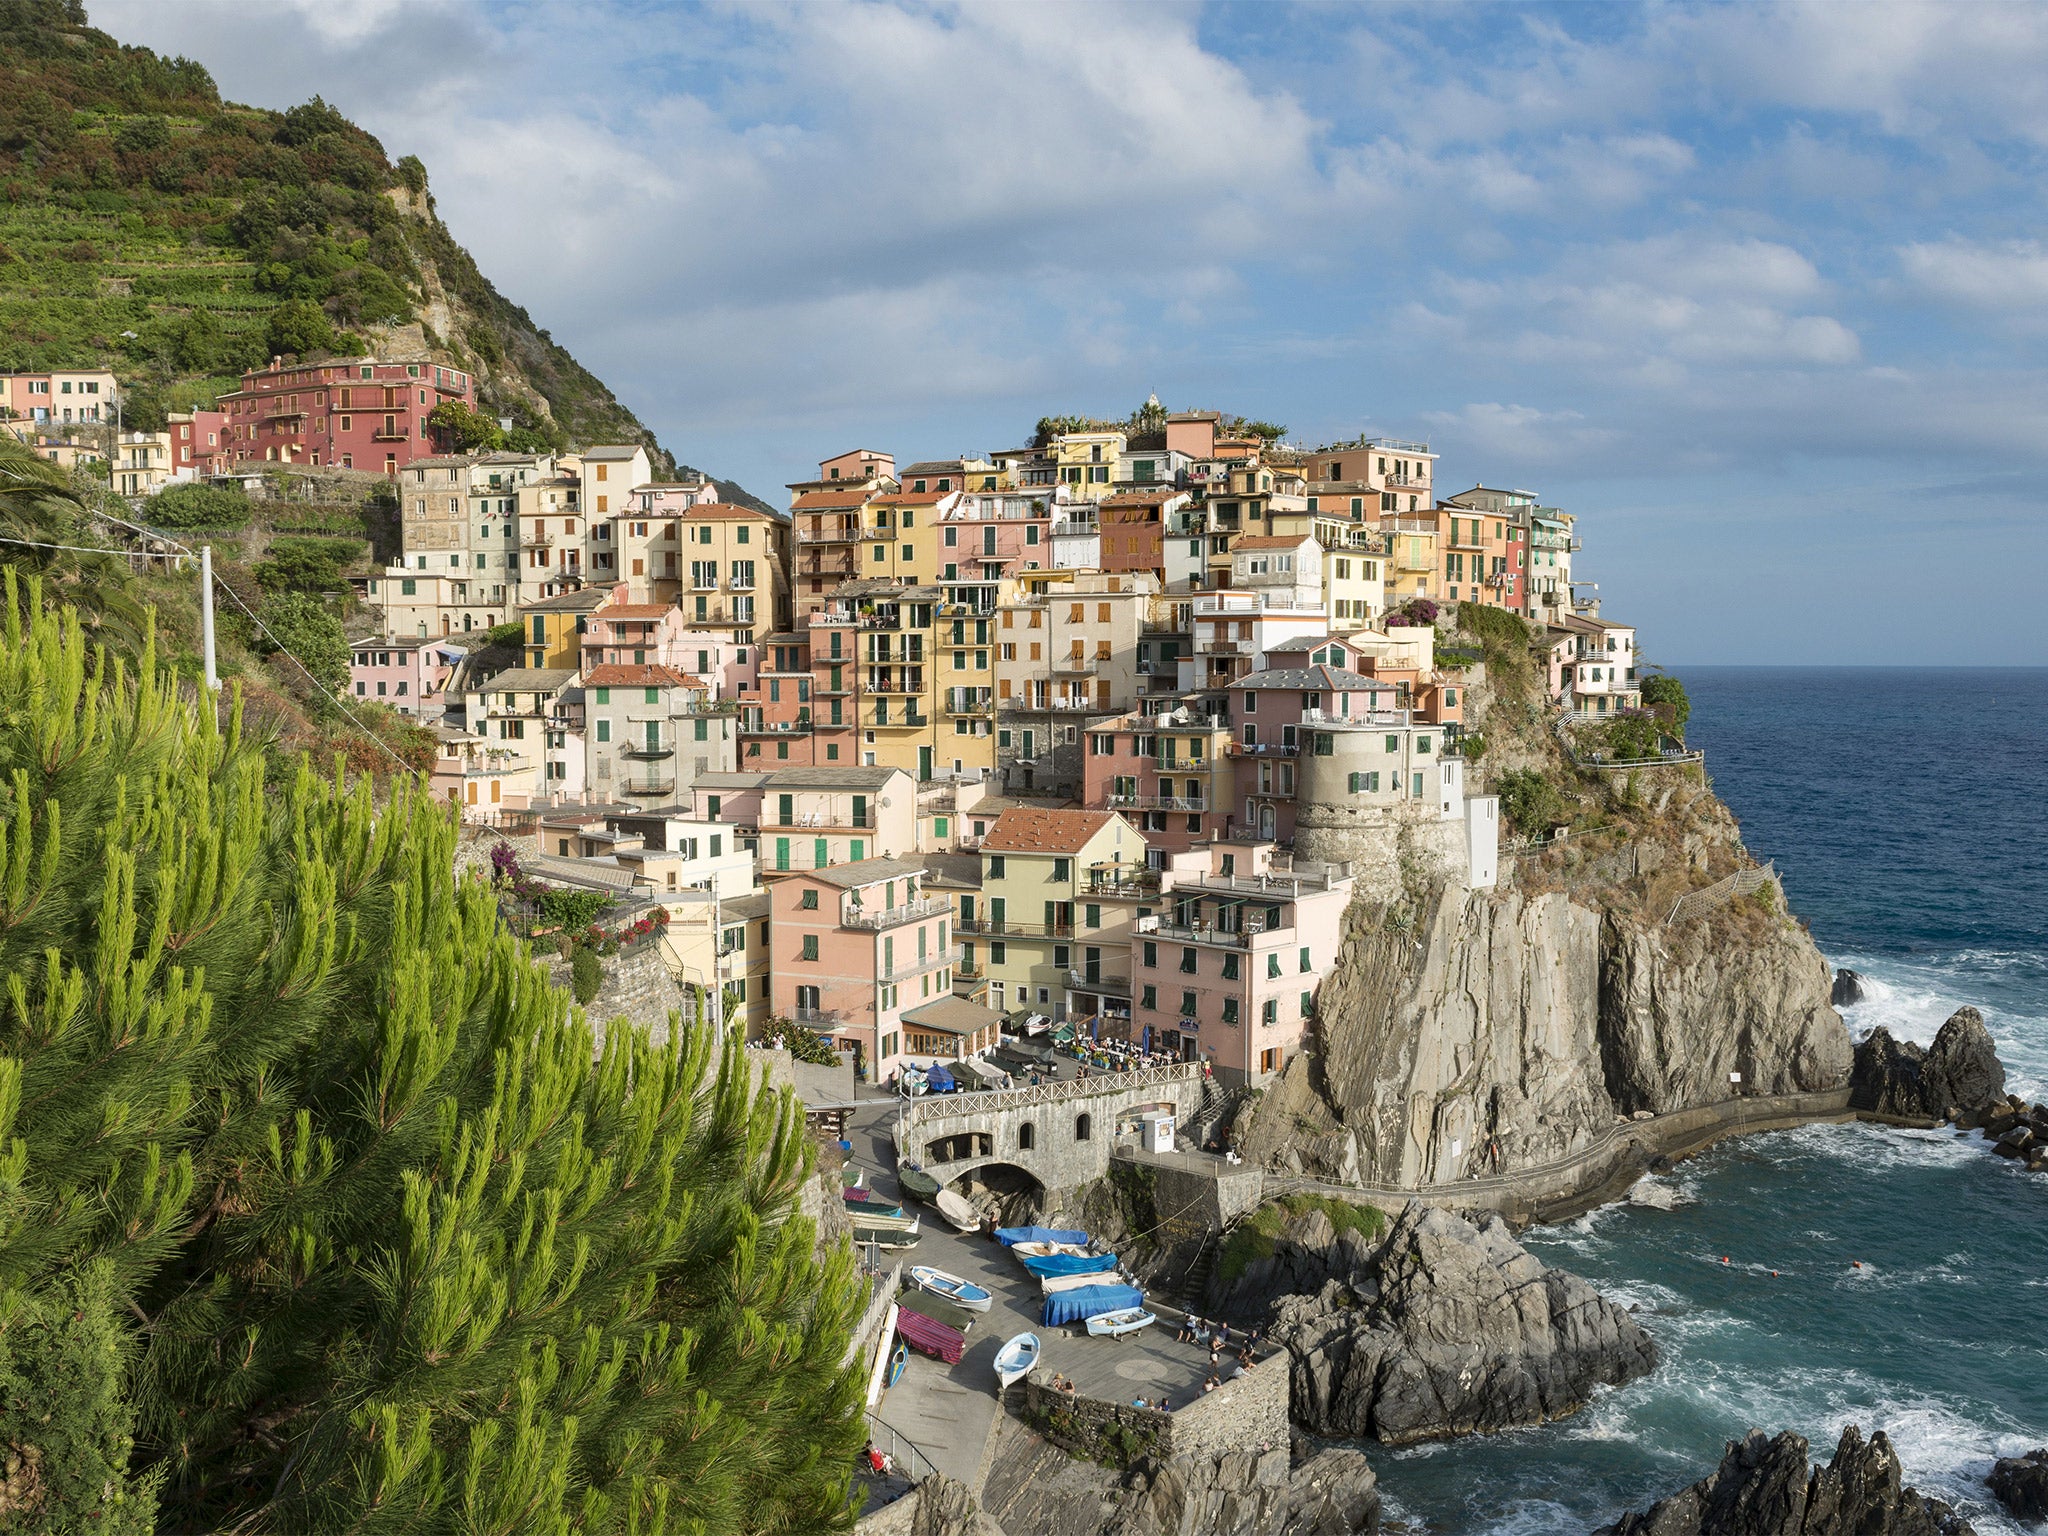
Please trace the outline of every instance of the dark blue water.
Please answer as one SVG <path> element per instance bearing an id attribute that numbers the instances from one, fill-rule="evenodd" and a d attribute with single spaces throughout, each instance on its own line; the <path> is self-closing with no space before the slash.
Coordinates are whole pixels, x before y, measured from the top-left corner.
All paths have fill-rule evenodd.
<path id="1" fill-rule="evenodd" d="M 1392 1519 L 1435 1532 L 1583 1533 L 1703 1475 L 1748 1426 L 1796 1430 L 1830 1449 L 1845 1421 L 1890 1434 L 1912 1481 L 1960 1506 L 1981 1531 L 2015 1532 L 1980 1483 L 1994 1456 L 2048 1443 L 2048 1183 L 1952 1135 L 1822 1126 L 1726 1144 L 1664 1179 L 1681 1201 L 1673 1210 L 1621 1205 L 1526 1237 L 1529 1248 L 1637 1306 L 1664 1353 L 1660 1370 L 1557 1426 L 1374 1457 Z M 1873 997 L 1847 1014 L 1858 1035 L 1878 1023 L 1924 1043 L 1957 1005 L 1982 1009 L 2018 1092 L 2048 1095 L 2048 670 L 1698 669 L 1684 674 L 1694 704 L 1690 735 L 1757 857 L 1776 861 L 1790 899 L 1830 959 L 1873 978 Z"/>

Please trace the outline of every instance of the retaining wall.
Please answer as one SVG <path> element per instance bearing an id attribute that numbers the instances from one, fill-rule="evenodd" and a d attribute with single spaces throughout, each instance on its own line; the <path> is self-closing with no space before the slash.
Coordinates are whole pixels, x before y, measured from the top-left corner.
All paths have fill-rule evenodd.
<path id="1" fill-rule="evenodd" d="M 1278 1352 L 1237 1378 L 1166 1413 L 1059 1391 L 1027 1377 L 1013 1393 L 1011 1403 L 1016 1415 L 1069 1453 L 1104 1464 L 1126 1467 L 1141 1459 L 1175 1456 L 1212 1457 L 1235 1451 L 1257 1452 L 1289 1445 L 1290 1361 L 1285 1352 Z"/>

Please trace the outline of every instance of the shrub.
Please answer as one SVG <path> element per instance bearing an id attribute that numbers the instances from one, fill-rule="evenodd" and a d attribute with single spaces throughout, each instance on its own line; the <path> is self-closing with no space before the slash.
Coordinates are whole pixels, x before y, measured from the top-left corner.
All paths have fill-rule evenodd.
<path id="1" fill-rule="evenodd" d="M 1671 733 L 1682 738 L 1690 713 L 1689 698 L 1682 682 L 1674 676 L 1659 672 L 1643 677 L 1640 690 L 1644 704 L 1660 718 Z"/>
<path id="2" fill-rule="evenodd" d="M 525 633 L 525 626 L 520 622 L 515 620 L 491 627 L 484 633 L 487 643 L 494 646 L 517 646 L 523 644 Z"/>
<path id="3" fill-rule="evenodd" d="M 1320 1210 L 1338 1233 L 1355 1230 L 1368 1239 L 1378 1238 L 1387 1228 L 1386 1214 L 1374 1206 L 1355 1204 L 1323 1195 L 1302 1192 L 1261 1206 L 1234 1230 L 1217 1258 L 1216 1272 L 1219 1283 L 1231 1286 L 1251 1263 L 1271 1256 L 1291 1219 Z"/>
<path id="4" fill-rule="evenodd" d="M 144 521 L 166 529 L 206 528 L 211 529 L 231 529 L 246 526 L 250 515 L 249 501 L 240 487 L 195 483 L 170 486 L 151 498 L 144 509 Z"/>
<path id="5" fill-rule="evenodd" d="M 340 338 L 324 311 L 316 304 L 306 299 L 292 299 L 279 306 L 270 316 L 265 334 L 272 354 L 301 356 L 317 352 L 331 352 L 338 349 Z"/>
<path id="6" fill-rule="evenodd" d="M 1496 647 L 1524 650 L 1531 641 L 1529 626 L 1519 617 L 1504 609 L 1477 603 L 1465 603 L 1459 607 L 1458 628 L 1478 639 L 1490 650 Z"/>
<path id="7" fill-rule="evenodd" d="M 1522 769 L 1503 774 L 1496 784 L 1503 816 L 1518 833 L 1525 837 L 1542 837 L 1568 819 L 1568 809 L 1564 798 L 1546 776 L 1536 770 Z"/>
<path id="8" fill-rule="evenodd" d="M 823 1036 L 807 1028 L 793 1025 L 783 1031 L 784 1044 L 794 1059 L 821 1066 L 834 1067 L 839 1064 L 838 1055 Z"/>
<path id="9" fill-rule="evenodd" d="M 281 675 L 295 681 L 308 674 L 323 693 L 330 695 L 340 694 L 348 680 L 350 653 L 341 620 L 316 597 L 300 592 L 285 592 L 265 601 L 260 614 L 265 629 L 258 633 L 258 650 L 267 655 L 287 654 L 290 659 L 277 663 Z"/>
<path id="10" fill-rule="evenodd" d="M 579 1005 L 588 1005 L 596 996 L 602 985 L 602 968 L 596 952 L 587 946 L 577 946 L 571 958 L 572 994 Z"/>
<path id="11" fill-rule="evenodd" d="M 1645 710 L 1626 710 L 1597 724 L 1592 733 L 1596 750 L 1617 762 L 1655 758 L 1660 750 L 1664 733 L 1662 721 L 1655 715 Z"/>
<path id="12" fill-rule="evenodd" d="M 542 888 L 535 899 L 536 910 L 543 922 L 571 931 L 585 930 L 613 904 L 610 897 L 601 892 L 547 888 Z"/>

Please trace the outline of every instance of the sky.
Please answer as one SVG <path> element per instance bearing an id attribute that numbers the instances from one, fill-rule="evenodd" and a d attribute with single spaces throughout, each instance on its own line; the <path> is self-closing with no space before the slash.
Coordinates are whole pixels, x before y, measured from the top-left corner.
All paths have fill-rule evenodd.
<path id="1" fill-rule="evenodd" d="M 1574 567 L 1658 663 L 2048 664 L 2041 586 L 2048 437 L 2048 247 L 2042 233 L 2048 120 L 2048 7 L 1998 4 L 1566 5 L 975 3 L 659 4 L 646 0 L 269 0 L 88 0 L 94 22 L 124 40 L 204 62 L 228 98 L 282 109 L 320 93 L 400 154 L 421 156 L 441 215 L 495 283 L 615 391 L 678 457 L 777 501 L 824 456 L 862 446 L 913 460 L 1016 446 L 1043 414 L 1123 415 L 1146 398 L 1277 421 L 1308 446 L 1375 433 L 1429 441 L 1440 488 L 1523 487 L 1578 515 L 1585 549 Z"/>

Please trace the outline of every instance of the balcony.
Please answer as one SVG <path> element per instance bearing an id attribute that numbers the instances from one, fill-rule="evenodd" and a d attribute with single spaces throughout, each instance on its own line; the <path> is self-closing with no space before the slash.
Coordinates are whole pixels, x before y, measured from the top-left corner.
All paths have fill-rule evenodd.
<path id="1" fill-rule="evenodd" d="M 626 795 L 638 797 L 667 797 L 674 793 L 677 781 L 672 776 L 664 779 L 642 778 L 629 778 L 622 783 L 622 790 Z"/>
<path id="2" fill-rule="evenodd" d="M 845 1021 L 844 1010 L 828 1009 L 798 1006 L 791 1011 L 795 1022 L 814 1028 L 829 1031 L 840 1027 Z"/>
<path id="3" fill-rule="evenodd" d="M 1110 808 L 1185 812 L 1195 814 L 1206 813 L 1210 806 L 1205 799 L 1175 796 L 1113 795 L 1106 796 L 1106 805 Z"/>
<path id="4" fill-rule="evenodd" d="M 1155 899 L 1161 891 L 1160 872 L 1131 866 L 1113 866 L 1106 870 L 1091 870 L 1088 888 L 1089 894 L 1117 898 Z"/>
<path id="5" fill-rule="evenodd" d="M 1125 997 L 1130 996 L 1131 978 L 1099 974 L 1091 975 L 1083 971 L 1069 969 L 1067 973 L 1067 984 L 1072 989 L 1106 992 Z"/>
<path id="6" fill-rule="evenodd" d="M 1222 946 L 1239 949 L 1249 949 L 1253 932 L 1228 930 L 1210 926 L 1188 926 L 1168 923 L 1156 917 L 1138 919 L 1133 930 L 1143 938 Z"/>
<path id="7" fill-rule="evenodd" d="M 1298 749 L 1296 742 L 1268 742 L 1252 743 L 1232 742 L 1227 745 L 1227 751 L 1233 756 L 1270 757 L 1292 757 Z"/>
<path id="8" fill-rule="evenodd" d="M 906 903 L 880 911 L 868 912 L 854 909 L 842 918 L 841 927 L 870 931 L 893 927 L 930 918 L 951 916 L 952 904 L 944 899 L 927 899 Z"/>
<path id="9" fill-rule="evenodd" d="M 1226 894 L 1297 899 L 1303 894 L 1329 891 L 1351 877 L 1352 867 L 1348 860 L 1329 863 L 1306 863 L 1262 875 L 1247 877 L 1208 874 L 1178 877 L 1174 890 L 1208 890 Z"/>
<path id="10" fill-rule="evenodd" d="M 521 537 L 520 541 L 522 548 L 544 548 L 551 547 L 555 541 L 554 537 L 545 533 L 533 533 Z"/>
<path id="11" fill-rule="evenodd" d="M 690 585 L 690 590 L 695 591 L 709 592 L 718 590 L 718 582 L 716 576 L 708 576 L 693 574 Z"/>
<path id="12" fill-rule="evenodd" d="M 623 753 L 626 758 L 639 761 L 656 761 L 674 757 L 674 749 L 672 745 L 649 744 L 645 742 L 626 746 Z"/>
<path id="13" fill-rule="evenodd" d="M 782 721 L 756 721 L 744 724 L 740 727 L 742 735 L 786 735 L 811 734 L 814 728 L 812 720 L 807 716 L 801 716 L 794 720 Z"/>
<path id="14" fill-rule="evenodd" d="M 962 935 L 975 935 L 994 938 L 1043 938 L 1070 939 L 1073 935 L 1073 923 L 1037 924 L 978 918 L 961 917 L 956 923 L 956 931 Z"/>
<path id="15" fill-rule="evenodd" d="M 412 434 L 402 426 L 395 426 L 387 429 L 380 429 L 372 434 L 373 441 L 384 442 L 399 442 L 412 440 Z"/>
<path id="16" fill-rule="evenodd" d="M 1249 657 L 1255 653 L 1254 642 L 1247 640 L 1217 638 L 1196 641 L 1198 654 L 1228 657 L 1236 656 Z"/>
<path id="17" fill-rule="evenodd" d="M 836 528 L 820 528 L 816 530 L 797 530 L 795 537 L 798 545 L 839 544 L 858 542 L 861 537 L 858 528 L 848 526 Z"/>
<path id="18" fill-rule="evenodd" d="M 962 951 L 956 947 L 937 951 L 925 958 L 902 961 L 894 965 L 878 968 L 877 980 L 881 982 L 894 982 L 958 964 Z"/>

